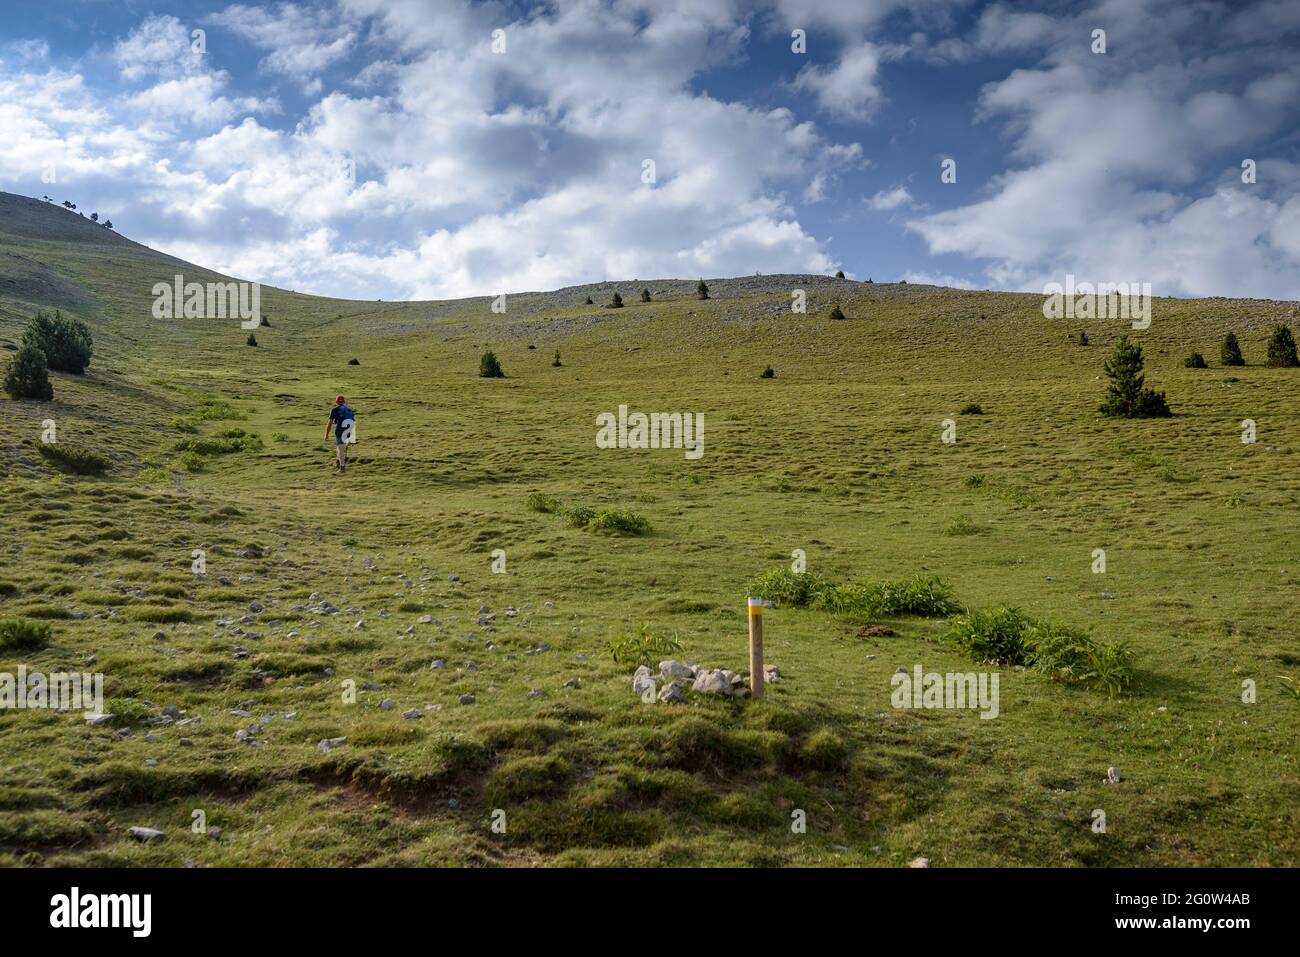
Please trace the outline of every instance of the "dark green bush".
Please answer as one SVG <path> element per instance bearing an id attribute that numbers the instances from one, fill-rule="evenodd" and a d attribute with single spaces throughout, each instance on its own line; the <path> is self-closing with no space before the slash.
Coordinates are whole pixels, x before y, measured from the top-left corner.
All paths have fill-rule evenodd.
<path id="1" fill-rule="evenodd" d="M 95 452 L 72 447 L 59 443 L 38 442 L 34 443 L 40 455 L 57 466 L 65 468 L 78 474 L 87 475 L 101 475 L 112 466 L 111 460 Z"/>
<path id="2" fill-rule="evenodd" d="M 11 361 L 4 380 L 4 389 L 11 398 L 19 400 L 28 400 L 51 401 L 53 397 L 53 390 L 48 373 L 47 357 L 41 349 L 34 345 L 26 344 L 17 351 Z"/>
<path id="3" fill-rule="evenodd" d="M 837 303 L 830 311 L 828 318 L 831 320 L 838 321 L 846 319 L 846 317 L 841 308 Z"/>
<path id="4" fill-rule="evenodd" d="M 51 637 L 51 628 L 48 624 L 20 619 L 0 620 L 0 649 L 11 650 L 40 650 L 48 645 Z"/>
<path id="5" fill-rule="evenodd" d="M 1297 347 L 1293 336 L 1289 328 L 1284 324 L 1279 324 L 1272 329 L 1267 349 L 1267 365 L 1271 367 L 1293 367 L 1300 366 L 1300 359 L 1297 355 Z"/>
<path id="6" fill-rule="evenodd" d="M 486 378 L 504 378 L 505 374 L 498 359 L 493 352 L 489 350 L 483 354 L 480 360 L 479 376 Z"/>
<path id="7" fill-rule="evenodd" d="M 53 316 L 38 311 L 23 333 L 22 344 L 36 346 L 45 354 L 49 370 L 81 375 L 90 363 L 93 352 L 93 343 L 90 331 L 84 323 L 63 315 L 57 310 Z"/>
<path id="8" fill-rule="evenodd" d="M 1207 362 L 1202 354 L 1194 351 L 1184 359 L 1184 367 L 1188 368 L 1201 369 L 1207 368 Z"/>
<path id="9" fill-rule="evenodd" d="M 1221 346 L 1221 363 L 1225 366 L 1242 366 L 1246 364 L 1235 334 L 1230 332 L 1225 337 Z"/>

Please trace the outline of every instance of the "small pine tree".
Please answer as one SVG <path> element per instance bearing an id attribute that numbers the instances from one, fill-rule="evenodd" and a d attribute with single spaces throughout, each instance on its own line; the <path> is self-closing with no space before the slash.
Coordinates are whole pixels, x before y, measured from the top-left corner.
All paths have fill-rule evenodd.
<path id="1" fill-rule="evenodd" d="M 766 379 L 770 379 L 775 377 L 774 369 L 769 364 L 760 375 L 760 378 Z"/>
<path id="2" fill-rule="evenodd" d="M 48 366 L 45 354 L 38 346 L 29 343 L 20 347 L 11 362 L 3 384 L 5 392 L 13 399 L 30 399 L 48 401 L 53 400 L 53 391 L 48 374 Z"/>
<path id="3" fill-rule="evenodd" d="M 560 350 L 556 349 L 554 355 L 552 366 L 555 367 L 560 367 L 562 366 Z"/>
<path id="4" fill-rule="evenodd" d="M 1104 371 L 1110 380 L 1105 401 L 1099 408 L 1103 415 L 1129 418 L 1150 417 L 1167 417 L 1172 415 L 1164 394 L 1144 387 L 1144 362 L 1141 347 L 1131 344 L 1126 337 L 1122 337 L 1110 359 L 1105 362 Z"/>
<path id="5" fill-rule="evenodd" d="M 1188 368 L 1201 369 L 1207 368 L 1207 363 L 1203 355 L 1198 352 L 1194 352 L 1184 359 L 1184 367 Z"/>
<path id="6" fill-rule="evenodd" d="M 1297 355 L 1297 347 L 1290 329 L 1284 324 L 1279 324 L 1273 328 L 1268 344 L 1266 364 L 1271 367 L 1293 367 L 1300 366 L 1300 359 Z"/>
<path id="7" fill-rule="evenodd" d="M 1225 366 L 1242 366 L 1246 364 L 1235 334 L 1230 332 L 1225 337 L 1221 346 L 1221 363 Z"/>
<path id="8" fill-rule="evenodd" d="M 1088 346 L 1090 341 L 1085 330 L 1080 330 L 1077 337 L 1077 341 L 1080 346 Z"/>
<path id="9" fill-rule="evenodd" d="M 840 279 L 846 279 L 845 274 L 841 269 L 835 273 L 835 278 Z"/>
<path id="10" fill-rule="evenodd" d="M 648 289 L 643 289 L 640 294 L 640 301 L 644 303 L 652 301 L 651 299 L 651 295 Z"/>
<path id="11" fill-rule="evenodd" d="M 698 300 L 706 300 L 710 298 L 709 289 L 707 285 L 702 278 L 698 282 L 696 294 Z"/>
<path id="12" fill-rule="evenodd" d="M 251 347 L 257 347 L 258 343 L 254 333 L 250 332 L 246 340 L 246 344 Z"/>
<path id="13" fill-rule="evenodd" d="M 271 325 L 268 317 L 262 315 L 259 325 L 262 327 L 270 327 Z"/>
<path id="14" fill-rule="evenodd" d="M 498 360 L 493 351 L 489 350 L 483 354 L 480 361 L 479 376 L 487 378 L 501 378 L 506 377 Z"/>
<path id="15" fill-rule="evenodd" d="M 81 375 L 90 363 L 93 353 L 93 341 L 88 327 L 83 323 L 56 311 L 53 316 L 38 311 L 24 331 L 22 342 L 39 348 L 46 356 L 49 370 Z"/>
<path id="16" fill-rule="evenodd" d="M 829 314 L 829 319 L 836 321 L 847 319 L 841 308 L 837 303 L 831 310 Z"/>
<path id="17" fill-rule="evenodd" d="M 594 304 L 592 298 L 589 296 L 587 296 L 585 302 L 586 305 L 592 305 Z"/>
<path id="18" fill-rule="evenodd" d="M 609 305 L 610 308 L 622 308 L 624 304 L 620 294 L 616 291 L 613 295 L 612 299 Z"/>

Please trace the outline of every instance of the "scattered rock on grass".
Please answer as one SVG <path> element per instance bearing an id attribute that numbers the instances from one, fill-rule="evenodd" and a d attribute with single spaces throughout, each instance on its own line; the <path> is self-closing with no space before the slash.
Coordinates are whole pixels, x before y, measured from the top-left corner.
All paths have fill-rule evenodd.
<path id="1" fill-rule="evenodd" d="M 658 701 L 665 703 L 674 703 L 683 701 L 685 696 L 684 693 L 685 687 L 681 681 L 673 680 L 664 685 L 663 689 L 659 692 Z"/>
<path id="2" fill-rule="evenodd" d="M 699 669 L 691 690 L 698 692 L 731 695 L 731 682 L 722 670 L 714 669 Z"/>
<path id="3" fill-rule="evenodd" d="M 688 663 L 675 660 L 668 660 L 659 662 L 659 668 L 664 678 L 668 680 L 678 679 L 692 681 L 696 675 L 696 667 Z"/>

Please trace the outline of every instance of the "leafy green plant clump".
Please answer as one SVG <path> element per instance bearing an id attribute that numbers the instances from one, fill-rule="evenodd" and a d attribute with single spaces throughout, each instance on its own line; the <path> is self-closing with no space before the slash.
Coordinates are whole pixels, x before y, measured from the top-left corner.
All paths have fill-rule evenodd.
<path id="1" fill-rule="evenodd" d="M 585 528 L 594 517 L 596 513 L 593 508 L 583 505 L 575 505 L 563 509 L 561 513 L 570 527 L 579 528 Z"/>
<path id="2" fill-rule="evenodd" d="M 652 629 L 649 625 L 642 625 L 638 631 L 630 634 L 621 633 L 608 644 L 608 651 L 617 664 L 654 666 L 658 661 L 675 656 L 681 652 L 683 646 L 676 633 L 669 634 Z"/>
<path id="3" fill-rule="evenodd" d="M 107 701 L 105 705 L 106 713 L 112 716 L 112 724 L 117 727 L 138 727 L 146 724 L 152 719 L 153 715 L 149 707 L 133 698 L 114 698 Z"/>
<path id="4" fill-rule="evenodd" d="M 952 618 L 948 632 L 940 639 L 976 661 L 1032 667 L 1053 679 L 1095 687 L 1113 696 L 1133 682 L 1133 654 L 1126 643 L 1099 643 L 1084 630 L 1034 618 L 1015 607 L 999 607 L 985 610 L 974 610 Z"/>
<path id="5" fill-rule="evenodd" d="M 640 514 L 624 510 L 606 509 L 595 514 L 586 525 L 587 529 L 611 531 L 629 535 L 643 535 L 649 532 L 651 528 L 649 521 Z"/>
<path id="6" fill-rule="evenodd" d="M 490 350 L 483 354 L 480 360 L 479 376 L 486 378 L 504 378 L 505 374 L 495 353 Z"/>
<path id="7" fill-rule="evenodd" d="M 764 573 L 750 583 L 748 595 L 769 599 L 779 606 L 810 607 L 857 619 L 879 616 L 897 616 L 944 617 L 961 610 L 950 584 L 936 576 L 919 575 L 896 581 L 861 581 L 838 584 L 810 572 L 796 573 L 783 566 Z"/>
<path id="8" fill-rule="evenodd" d="M 531 511 L 548 514 L 558 512 L 561 507 L 560 501 L 554 497 L 538 491 L 529 495 L 526 501 L 527 508 Z"/>
<path id="9" fill-rule="evenodd" d="M 979 525 L 965 515 L 957 515 L 950 520 L 944 529 L 943 534 L 952 537 L 960 537 L 978 534 L 982 531 Z"/>
<path id="10" fill-rule="evenodd" d="M 782 607 L 806 607 L 813 604 L 822 593 L 833 586 L 829 580 L 809 572 L 795 572 L 783 565 L 759 576 L 748 585 L 748 596 L 764 598 Z"/>
<path id="11" fill-rule="evenodd" d="M 816 606 L 854 621 L 865 621 L 879 617 L 915 616 L 920 617 L 943 617 L 962 610 L 949 583 L 936 576 L 917 575 L 911 578 L 893 581 L 862 581 L 833 586 L 818 596 Z"/>

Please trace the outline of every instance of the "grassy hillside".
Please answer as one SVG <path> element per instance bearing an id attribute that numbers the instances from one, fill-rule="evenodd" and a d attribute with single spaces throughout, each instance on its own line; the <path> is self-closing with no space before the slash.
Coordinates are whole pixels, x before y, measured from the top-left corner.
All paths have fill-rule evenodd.
<path id="1" fill-rule="evenodd" d="M 510 297 L 503 315 L 485 298 L 444 302 L 347 302 L 266 289 L 255 349 L 236 320 L 154 320 L 149 311 L 155 281 L 215 278 L 42 203 L 0 193 L 0 345 L 14 346 L 30 313 L 53 306 L 84 319 L 95 334 L 95 360 L 85 377 L 55 374 L 53 403 L 1 401 L 0 617 L 48 620 L 53 639 L 43 651 L 0 650 L 0 670 L 102 670 L 120 725 L 88 726 L 80 714 L 0 710 L 0 863 L 61 865 L 801 864 L 899 866 L 921 856 L 943 865 L 1295 865 L 1300 859 L 1299 703 L 1277 676 L 1300 678 L 1297 618 L 1300 372 L 1262 366 L 1268 327 L 1298 318 L 1292 302 L 1156 299 L 1150 330 L 1131 334 L 1146 350 L 1148 383 L 1168 393 L 1176 418 L 1128 422 L 1101 418 L 1102 365 L 1126 323 L 1045 321 L 1038 296 L 789 276 L 710 280 L 711 300 L 694 298 L 695 280 L 634 280 Z M 753 578 L 789 561 L 803 549 L 811 572 L 837 581 L 941 575 L 969 608 L 1007 604 L 1132 645 L 1137 679 L 1117 698 L 1028 670 L 974 664 L 940 641 L 943 619 L 879 618 L 894 634 L 861 634 L 861 622 L 787 605 L 767 613 L 767 659 L 784 673 L 764 703 L 688 693 L 684 702 L 643 704 L 606 646 L 643 626 L 679 636 L 682 659 L 741 671 L 747 668 L 745 598 Z M 928 671 L 999 671 L 1000 714 L 890 707 L 890 675 L 921 663 Z M 618 409 L 705 414 L 705 454 L 595 448 L 596 415 Z M 571 506 L 632 510 L 652 525 L 644 537 L 580 528 L 528 504 L 537 492 Z M 320 435 L 336 392 L 358 410 L 357 462 L 341 477 Z M 102 478 L 65 474 L 37 451 L 42 421 L 52 417 L 62 446 L 100 451 L 113 462 Z M 257 435 L 260 449 L 188 456 L 177 444 L 235 429 Z M 1241 340 L 1247 367 L 1220 368 L 1217 343 L 1231 329 Z M 478 356 L 492 347 L 508 377 L 479 379 Z M 222 831 L 219 840 L 190 831 L 196 809 Z M 164 829 L 162 843 L 132 841 L 130 826 Z M 793 288 L 807 290 L 808 315 L 789 312 Z M 1182 368 L 1193 348 L 1211 358 L 1209 370 Z M 1239 441 L 1243 418 L 1258 422 L 1258 443 Z M 1258 702 L 1242 704 L 1242 680 L 1258 682 Z M 1090 572 L 1095 548 L 1107 550 L 1107 573 Z M 206 550 L 206 576 L 191 573 L 193 550 Z M 946 418 L 957 421 L 958 442 L 939 441 Z M 791 833 L 793 811 L 807 812 L 807 834 Z M 618 289 L 628 306 L 601 308 Z"/>

